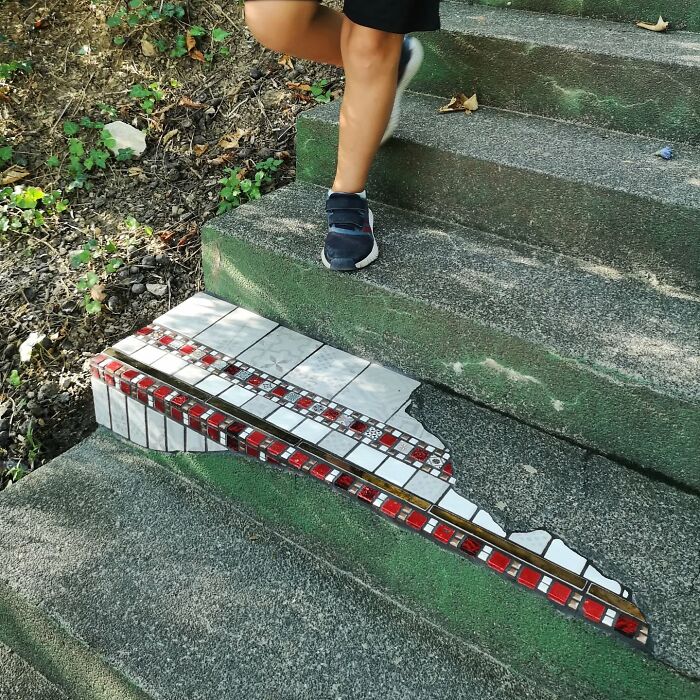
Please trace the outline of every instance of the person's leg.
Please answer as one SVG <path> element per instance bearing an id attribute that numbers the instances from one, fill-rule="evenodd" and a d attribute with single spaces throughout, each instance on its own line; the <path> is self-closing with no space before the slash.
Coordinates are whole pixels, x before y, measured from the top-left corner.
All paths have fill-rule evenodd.
<path id="1" fill-rule="evenodd" d="M 332 190 L 340 192 L 360 192 L 364 190 L 370 168 L 385 133 L 396 95 L 398 69 L 404 35 L 384 32 L 356 24 L 345 17 L 342 25 L 341 44 L 342 57 L 346 78 L 345 92 L 340 115 L 340 133 L 337 171 Z"/>
<path id="2" fill-rule="evenodd" d="M 341 30 L 343 23 L 343 15 L 313 0 L 247 0 L 245 4 L 245 14 L 246 22 L 251 32 L 261 44 L 274 51 L 291 55 L 295 57 L 338 66 L 343 66 L 341 50 Z"/>

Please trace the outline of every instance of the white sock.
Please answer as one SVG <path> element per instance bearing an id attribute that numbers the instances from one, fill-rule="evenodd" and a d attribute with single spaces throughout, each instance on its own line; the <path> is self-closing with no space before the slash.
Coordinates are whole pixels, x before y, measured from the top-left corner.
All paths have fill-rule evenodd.
<path id="1" fill-rule="evenodd" d="M 351 193 L 336 191 L 332 189 L 328 189 L 328 196 L 335 193 L 346 194 L 356 194 L 360 196 L 364 199 L 367 199 L 366 190 L 364 190 L 361 192 Z"/>

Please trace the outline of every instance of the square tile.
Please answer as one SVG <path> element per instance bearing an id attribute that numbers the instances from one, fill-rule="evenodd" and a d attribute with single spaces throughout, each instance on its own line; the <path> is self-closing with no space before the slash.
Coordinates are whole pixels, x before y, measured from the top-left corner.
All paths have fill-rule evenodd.
<path id="1" fill-rule="evenodd" d="M 575 552 L 571 549 L 560 539 L 554 539 L 544 554 L 545 559 L 553 562 L 577 574 L 582 572 L 586 564 L 586 559 Z"/>
<path id="2" fill-rule="evenodd" d="M 133 359 L 144 364 L 151 366 L 160 359 L 166 356 L 167 352 L 165 350 L 151 346 L 146 345 L 132 355 Z"/>
<path id="3" fill-rule="evenodd" d="M 175 452 L 181 452 L 185 450 L 185 427 L 169 418 L 166 418 L 166 425 L 167 447 L 168 451 Z"/>
<path id="4" fill-rule="evenodd" d="M 386 454 L 365 444 L 360 444 L 345 458 L 349 461 L 371 472 L 375 470 L 386 458 Z"/>
<path id="5" fill-rule="evenodd" d="M 368 366 L 368 362 L 326 344 L 314 353 L 285 376 L 286 381 L 314 392 L 322 397 L 331 398 L 350 382 L 364 369 Z"/>
<path id="6" fill-rule="evenodd" d="M 443 496 L 438 505 L 443 508 L 467 520 L 469 520 L 477 512 L 477 506 L 467 499 L 460 495 L 454 489 L 449 489 L 447 493 Z"/>
<path id="7" fill-rule="evenodd" d="M 206 369 L 192 365 L 189 365 L 177 372 L 174 376 L 178 379 L 194 386 L 204 379 L 210 376 L 210 374 Z"/>
<path id="8" fill-rule="evenodd" d="M 243 362 L 279 378 L 286 374 L 323 345 L 319 342 L 285 327 L 278 327 L 241 354 L 238 359 Z"/>
<path id="9" fill-rule="evenodd" d="M 186 367 L 188 363 L 180 357 L 171 353 L 167 353 L 165 356 L 154 362 L 151 366 L 155 369 L 169 375 L 173 375 L 177 372 Z"/>
<path id="10" fill-rule="evenodd" d="M 220 398 L 236 406 L 240 406 L 256 396 L 256 394 L 240 386 L 233 386 L 222 393 L 219 397 Z"/>
<path id="11" fill-rule="evenodd" d="M 96 422 L 101 425 L 111 429 L 111 420 L 110 416 L 108 388 L 106 384 L 92 376 L 91 381 Z"/>
<path id="12" fill-rule="evenodd" d="M 156 319 L 153 323 L 167 327 L 184 335 L 192 337 L 235 309 L 235 306 L 204 293 L 198 293 L 187 300 Z"/>
<path id="13" fill-rule="evenodd" d="M 408 454 L 412 451 L 413 447 L 410 443 L 404 440 L 400 440 L 394 447 L 394 449 L 404 455 Z"/>
<path id="14" fill-rule="evenodd" d="M 358 444 L 357 441 L 345 435 L 334 430 L 332 430 L 319 444 L 320 447 L 336 455 L 343 457 Z"/>
<path id="15" fill-rule="evenodd" d="M 277 404 L 262 396 L 256 396 L 241 406 L 242 408 L 250 413 L 259 417 L 264 418 L 274 411 L 278 408 Z"/>
<path id="16" fill-rule="evenodd" d="M 147 412 L 148 440 L 148 445 L 150 449 L 162 451 L 166 451 L 166 440 L 165 417 L 164 415 L 149 408 Z"/>
<path id="17" fill-rule="evenodd" d="M 186 428 L 186 450 L 190 452 L 204 452 L 206 449 L 205 437 L 189 428 Z"/>
<path id="18" fill-rule="evenodd" d="M 402 487 L 415 474 L 416 469 L 393 458 L 389 458 L 375 471 L 376 475 Z"/>
<path id="19" fill-rule="evenodd" d="M 131 355 L 145 346 L 145 343 L 140 339 L 134 336 L 130 336 L 115 344 L 113 347 L 117 350 L 128 355 Z"/>
<path id="20" fill-rule="evenodd" d="M 144 447 L 148 447 L 146 428 L 146 407 L 133 399 L 127 397 L 127 406 L 129 430 L 129 439 L 136 444 Z"/>
<path id="21" fill-rule="evenodd" d="M 269 422 L 285 430 L 291 430 L 303 420 L 303 416 L 284 407 L 278 407 L 277 404 L 272 404 L 278 409 L 267 418 Z"/>
<path id="22" fill-rule="evenodd" d="M 419 382 L 375 364 L 372 364 L 339 393 L 332 398 L 340 404 L 379 420 L 385 421 L 395 414 L 419 385 Z"/>
<path id="23" fill-rule="evenodd" d="M 221 377 L 214 375 L 209 375 L 195 386 L 213 396 L 217 396 L 231 387 L 231 382 Z"/>
<path id="24" fill-rule="evenodd" d="M 245 309 L 238 307 L 196 336 L 195 340 L 214 349 L 234 356 L 247 349 L 275 328 L 278 324 Z"/>
<path id="25" fill-rule="evenodd" d="M 413 477 L 405 486 L 406 489 L 422 498 L 434 503 L 446 492 L 449 486 L 446 482 L 431 475 L 424 471 L 417 471 Z"/>
<path id="26" fill-rule="evenodd" d="M 127 409 L 126 401 L 127 397 L 119 391 L 110 386 L 108 388 L 111 419 L 111 429 L 116 433 L 128 439 L 129 431 Z"/>
<path id="27" fill-rule="evenodd" d="M 293 433 L 304 440 L 315 444 L 328 434 L 330 430 L 329 428 L 310 419 L 306 419 L 292 430 Z"/>

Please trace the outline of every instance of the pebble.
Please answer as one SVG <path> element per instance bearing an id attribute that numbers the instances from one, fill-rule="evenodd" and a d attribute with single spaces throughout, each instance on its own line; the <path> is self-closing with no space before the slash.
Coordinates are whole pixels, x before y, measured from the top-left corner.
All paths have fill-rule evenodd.
<path id="1" fill-rule="evenodd" d="M 155 256 L 155 261 L 157 265 L 164 266 L 168 265 L 170 262 L 170 260 L 169 256 L 165 253 L 161 253 Z"/>
<path id="2" fill-rule="evenodd" d="M 250 77 L 254 80 L 257 80 L 261 78 L 264 74 L 262 70 L 261 71 L 259 67 L 255 66 L 250 69 L 249 73 Z"/>
<path id="3" fill-rule="evenodd" d="M 146 290 L 146 286 L 144 284 L 140 283 L 136 283 L 132 285 L 131 289 L 131 293 L 135 295 L 139 295 L 143 294 Z"/>
<path id="4" fill-rule="evenodd" d="M 168 289 L 167 285 L 161 284 L 146 284 L 147 291 L 157 297 L 163 297 L 167 293 Z"/>
<path id="5" fill-rule="evenodd" d="M 8 431 L 0 431 L 0 447 L 4 448 L 8 446 L 10 442 L 10 436 Z"/>
<path id="6" fill-rule="evenodd" d="M 38 394 L 38 398 L 39 402 L 45 402 L 51 399 L 58 393 L 59 389 L 55 383 L 51 382 L 47 382 L 40 387 Z"/>
<path id="7" fill-rule="evenodd" d="M 156 262 L 155 256 L 151 255 L 146 255 L 141 259 L 141 264 L 144 266 L 151 267 L 155 266 L 155 262 Z"/>

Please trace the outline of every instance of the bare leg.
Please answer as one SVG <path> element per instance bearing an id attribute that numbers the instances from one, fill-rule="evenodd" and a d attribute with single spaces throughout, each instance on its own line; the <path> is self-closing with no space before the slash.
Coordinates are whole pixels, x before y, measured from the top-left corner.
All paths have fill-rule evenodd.
<path id="1" fill-rule="evenodd" d="M 267 48 L 299 58 L 339 66 L 343 65 L 341 50 L 341 30 L 343 23 L 343 15 L 313 0 L 248 0 L 245 4 L 246 23 L 255 37 Z"/>
<path id="2" fill-rule="evenodd" d="M 344 192 L 360 192 L 364 190 L 369 171 L 386 129 L 396 93 L 398 71 L 403 35 L 384 32 L 358 25 L 345 18 L 342 26 L 341 47 L 346 76 L 346 85 L 340 117 L 340 135 L 337 170 L 332 190 Z"/>

